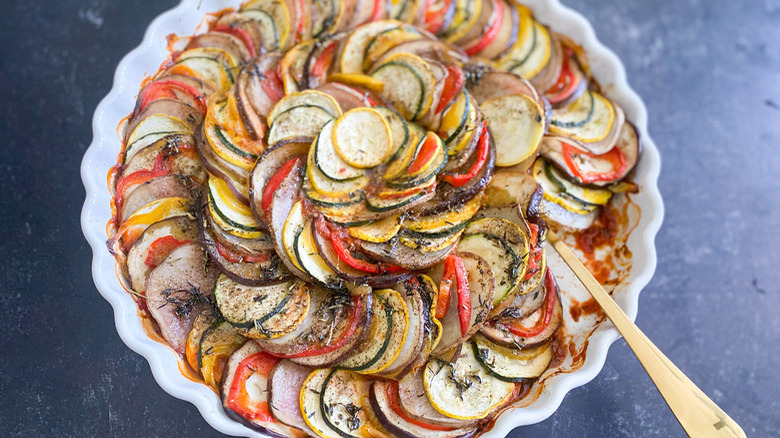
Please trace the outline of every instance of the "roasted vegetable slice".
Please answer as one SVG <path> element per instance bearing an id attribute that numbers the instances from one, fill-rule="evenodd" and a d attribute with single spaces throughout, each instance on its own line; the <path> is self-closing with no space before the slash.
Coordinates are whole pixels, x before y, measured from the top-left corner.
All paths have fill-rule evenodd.
<path id="1" fill-rule="evenodd" d="M 435 78 L 429 64 L 418 56 L 404 53 L 399 53 L 386 58 L 383 63 L 371 72 L 371 76 L 377 79 L 385 84 L 382 93 L 407 120 L 416 120 L 423 117 L 431 107 L 432 103 Z"/>
<path id="2" fill-rule="evenodd" d="M 491 218 L 485 218 L 472 223 L 467 227 L 458 245 L 458 251 L 479 254 L 490 266 L 495 278 L 495 289 L 491 303 L 494 308 L 500 306 L 503 301 L 509 299 L 516 293 L 525 274 L 529 252 L 528 238 L 518 225 L 505 219 Z"/>
<path id="3" fill-rule="evenodd" d="M 204 331 L 200 339 L 197 357 L 198 366 L 200 373 L 203 377 L 206 384 L 217 391 L 219 390 L 225 367 L 230 356 L 245 342 L 245 338 L 234 329 L 229 323 L 222 321 L 216 321 Z"/>
<path id="4" fill-rule="evenodd" d="M 466 345 L 452 363 L 437 359 L 432 359 L 423 369 L 423 380 L 426 394 L 434 408 L 442 414 L 452 418 L 468 420 L 485 418 L 492 412 L 509 401 L 515 393 L 515 383 L 506 382 L 495 377 L 491 374 L 480 364 L 471 345 Z"/>
<path id="5" fill-rule="evenodd" d="M 391 151 L 392 141 L 390 128 L 381 113 L 373 109 L 367 108 L 357 108 L 347 112 L 335 122 L 332 133 L 332 140 L 336 152 L 340 158 L 350 165 L 360 169 L 371 168 L 383 163 Z"/>
<path id="6" fill-rule="evenodd" d="M 221 390 L 223 407 L 227 415 L 253 429 L 266 434 L 298 438 L 304 438 L 306 434 L 277 421 L 272 415 L 269 405 L 269 375 L 272 369 L 279 363 L 280 359 L 263 352 L 251 339 L 231 355 L 226 366 L 225 377 Z"/>
<path id="7" fill-rule="evenodd" d="M 378 431 L 372 423 L 372 415 L 365 395 L 368 391 L 370 382 L 359 374 L 350 371 L 334 369 L 319 369 L 311 373 L 304 383 L 300 398 L 301 410 L 305 420 L 311 429 L 319 436 L 325 438 L 368 438 L 374 436 Z"/>
<path id="8" fill-rule="evenodd" d="M 307 313 L 310 302 L 309 288 L 306 283 L 298 279 L 267 286 L 248 286 L 237 283 L 225 275 L 221 275 L 216 282 L 215 295 L 217 306 L 225 319 L 243 335 L 254 338 L 274 338 L 282 336 L 292 331 L 302 323 Z"/>
<path id="9" fill-rule="evenodd" d="M 521 382 L 526 379 L 539 377 L 547 369 L 552 357 L 550 342 L 538 347 L 520 350 L 501 346 L 493 343 L 481 336 L 476 336 L 470 345 L 474 350 L 473 354 L 488 372 L 500 380 L 511 382 Z"/>
<path id="10" fill-rule="evenodd" d="M 551 133 L 562 135 L 571 139 L 582 147 L 595 154 L 602 154 L 608 152 L 615 144 L 625 120 L 625 115 L 622 108 L 595 91 L 590 90 L 566 107 L 554 110 L 550 129 Z"/>
<path id="11" fill-rule="evenodd" d="M 506 167 L 515 165 L 527 159 L 537 152 L 540 145 L 545 128 L 544 110 L 540 107 L 530 98 L 524 95 L 510 94 L 487 100 L 479 106 L 488 123 L 496 148 L 496 166 Z"/>

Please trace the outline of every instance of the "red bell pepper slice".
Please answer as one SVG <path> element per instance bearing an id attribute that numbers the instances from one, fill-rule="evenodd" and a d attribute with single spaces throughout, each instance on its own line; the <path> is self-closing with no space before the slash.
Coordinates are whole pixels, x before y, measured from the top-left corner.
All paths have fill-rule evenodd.
<path id="1" fill-rule="evenodd" d="M 398 382 L 396 381 L 390 381 L 386 388 L 386 392 L 389 406 L 391 410 L 405 421 L 415 425 L 429 430 L 440 431 L 452 431 L 453 429 L 448 427 L 432 424 L 422 421 L 413 418 L 406 413 L 400 405 L 400 400 Z"/>
<path id="2" fill-rule="evenodd" d="M 261 199 L 261 208 L 267 217 L 270 213 L 269 210 L 273 199 L 273 195 L 283 181 L 298 164 L 302 161 L 302 157 L 296 157 L 285 162 L 275 174 L 270 178 L 263 191 Z"/>
<path id="3" fill-rule="evenodd" d="M 552 86 L 545 94 L 548 100 L 552 104 L 556 104 L 564 101 L 570 97 L 577 88 L 579 84 L 577 77 L 571 69 L 570 64 L 571 50 L 566 49 L 559 77 L 555 85 Z"/>
<path id="4" fill-rule="evenodd" d="M 192 96 L 197 105 L 197 110 L 202 113 L 206 113 L 206 102 L 201 92 L 191 85 L 175 80 L 164 80 L 154 81 L 144 88 L 141 98 L 141 103 L 139 111 L 144 109 L 149 103 L 162 98 L 175 98 L 175 93 L 170 89 L 176 88 Z"/>
<path id="5" fill-rule="evenodd" d="M 250 34 L 246 30 L 236 27 L 232 27 L 227 25 L 225 26 L 219 26 L 212 29 L 212 31 L 224 33 L 229 34 L 236 37 L 242 41 L 247 48 L 249 52 L 251 57 L 254 58 L 257 56 L 257 52 Z"/>
<path id="6" fill-rule="evenodd" d="M 498 34 L 503 20 L 503 2 L 500 0 L 494 0 L 494 15 L 493 13 L 494 20 L 492 21 L 482 37 L 477 43 L 472 46 L 465 49 L 466 54 L 472 56 L 484 50 L 488 45 L 494 41 Z"/>
<path id="7" fill-rule="evenodd" d="M 590 152 L 579 149 L 570 144 L 565 142 L 561 142 L 563 156 L 568 168 L 578 179 L 587 184 L 599 181 L 612 181 L 618 179 L 625 171 L 627 164 L 625 156 L 618 147 L 614 147 L 605 154 L 597 155 Z M 607 172 L 583 172 L 578 162 L 574 157 L 578 155 L 610 162 L 614 170 Z"/>
<path id="8" fill-rule="evenodd" d="M 349 325 L 340 336 L 333 340 L 327 345 L 320 348 L 316 348 L 288 355 L 284 355 L 279 357 L 294 358 L 307 357 L 326 354 L 334 351 L 344 346 L 349 339 L 354 335 L 361 317 L 360 313 L 365 296 L 361 294 L 352 297 L 352 312 L 349 317 L 350 319 Z"/>
<path id="9" fill-rule="evenodd" d="M 218 241 L 215 241 L 215 246 L 220 256 L 233 263 L 259 263 L 268 261 L 270 257 L 270 252 L 258 254 L 241 254 L 226 247 Z"/>
<path id="10" fill-rule="evenodd" d="M 435 316 L 438 320 L 442 320 L 448 312 L 449 308 L 451 286 L 455 277 L 455 272 L 453 262 L 454 255 L 449 255 L 445 262 L 444 273 L 440 285 L 436 303 L 435 304 Z"/>
<path id="11" fill-rule="evenodd" d="M 467 273 L 462 259 L 458 256 L 454 256 L 453 263 L 457 288 L 458 308 L 458 312 L 461 334 L 465 335 L 471 324 L 471 303 L 470 290 Z"/>
<path id="12" fill-rule="evenodd" d="M 437 149 L 437 140 L 432 133 L 429 132 L 426 136 L 426 140 L 425 140 L 413 162 L 412 162 L 407 169 L 407 174 L 413 174 L 422 169 L 424 165 L 430 162 Z"/>
<path id="13" fill-rule="evenodd" d="M 465 174 L 443 174 L 441 179 L 455 187 L 461 187 L 467 183 L 479 173 L 484 166 L 487 160 L 489 152 L 489 146 L 490 136 L 487 127 L 487 122 L 483 122 L 483 130 L 477 146 L 477 159 Z"/>
<path id="14" fill-rule="evenodd" d="M 442 93 L 441 99 L 435 113 L 437 114 L 443 111 L 452 100 L 455 99 L 462 89 L 464 84 L 464 75 L 462 69 L 456 65 L 449 65 L 447 68 L 448 72 Z"/>
<path id="15" fill-rule="evenodd" d="M 381 20 L 385 11 L 384 4 L 386 0 L 374 0 L 373 8 L 374 7 L 372 15 L 368 22 L 371 22 Z"/>
<path id="16" fill-rule="evenodd" d="M 325 48 L 322 53 L 311 68 L 311 75 L 317 77 L 322 76 L 330 65 L 333 57 L 334 52 L 337 46 L 338 42 L 334 41 Z"/>
<path id="17" fill-rule="evenodd" d="M 379 274 L 400 272 L 405 269 L 391 264 L 379 263 L 373 263 L 354 257 L 350 252 L 345 243 L 346 237 L 339 232 L 332 230 L 329 235 L 331 243 L 336 253 L 340 260 L 345 262 L 349 266 L 360 271 L 372 274 Z"/>
<path id="18" fill-rule="evenodd" d="M 156 268 L 161 263 L 162 263 L 173 250 L 182 245 L 193 242 L 190 240 L 179 240 L 170 235 L 156 239 L 149 247 L 147 255 L 144 261 L 145 265 L 152 269 Z"/>
<path id="19" fill-rule="evenodd" d="M 270 355 L 266 353 L 260 352 L 246 358 L 239 364 L 235 372 L 228 396 L 228 407 L 243 417 L 252 420 L 256 420 L 272 423 L 275 421 L 269 410 L 269 406 L 267 401 L 252 400 L 247 390 L 246 385 L 249 378 L 256 373 L 267 377 L 273 368 L 281 359 Z"/>
<path id="20" fill-rule="evenodd" d="M 556 285 L 551 270 L 547 269 L 545 280 L 546 297 L 544 306 L 542 310 L 543 314 L 533 327 L 527 328 L 523 326 L 516 321 L 509 325 L 509 331 L 514 334 L 521 337 L 528 338 L 539 335 L 549 326 L 557 297 Z"/>

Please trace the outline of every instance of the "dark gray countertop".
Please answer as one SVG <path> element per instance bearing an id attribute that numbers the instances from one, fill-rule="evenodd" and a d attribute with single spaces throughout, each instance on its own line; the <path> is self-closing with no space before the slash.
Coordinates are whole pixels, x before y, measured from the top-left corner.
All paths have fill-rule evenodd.
<path id="1" fill-rule="evenodd" d="M 655 277 L 641 295 L 638 324 L 659 347 L 753 437 L 780 436 L 780 318 L 776 317 L 780 302 L 780 200 L 776 175 L 780 170 L 780 0 L 734 2 L 691 0 L 612 1 L 571 0 L 566 2 L 591 20 L 600 39 L 624 60 L 630 83 L 648 103 L 651 133 L 663 156 L 660 186 L 666 203 L 666 219 L 657 240 L 659 263 Z M 0 19 L 0 172 L 0 253 L 5 254 L 0 270 L 0 436 L 23 437 L 117 436 L 122 437 L 221 436 L 208 426 L 193 406 L 168 395 L 154 382 L 147 361 L 124 346 L 116 332 L 110 306 L 97 294 L 89 270 L 91 254 L 78 225 L 84 193 L 77 169 L 91 137 L 91 116 L 98 101 L 109 91 L 118 59 L 139 43 L 147 24 L 176 0 L 145 1 L 139 0 L 39 0 L 4 2 Z M 570 393 L 554 416 L 540 424 L 515 430 L 512 437 L 683 437 L 683 432 L 624 342 L 614 344 L 602 373 L 591 383 Z"/>

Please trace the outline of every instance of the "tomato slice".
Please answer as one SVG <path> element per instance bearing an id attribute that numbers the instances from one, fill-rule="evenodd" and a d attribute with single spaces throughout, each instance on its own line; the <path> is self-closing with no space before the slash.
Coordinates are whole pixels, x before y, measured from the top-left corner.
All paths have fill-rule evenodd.
<path id="1" fill-rule="evenodd" d="M 268 95 L 269 99 L 275 103 L 282 99 L 284 96 L 284 92 L 283 83 L 279 71 L 275 69 L 272 69 L 265 72 L 260 76 L 261 86 L 264 92 Z"/>
<path id="2" fill-rule="evenodd" d="M 163 262 L 173 250 L 182 245 L 193 242 L 190 240 L 179 240 L 171 236 L 165 236 L 157 239 L 150 245 L 147 256 L 144 261 L 145 265 L 152 269 L 156 268 L 159 264 Z"/>
<path id="3" fill-rule="evenodd" d="M 549 268 L 546 273 L 545 282 L 546 295 L 544 307 L 542 310 L 543 314 L 537 323 L 533 327 L 527 328 L 519 324 L 519 321 L 515 321 L 508 327 L 510 332 L 521 337 L 528 338 L 539 335 L 549 326 L 554 309 L 557 294 L 555 282 L 551 271 Z"/>
<path id="4" fill-rule="evenodd" d="M 283 181 L 298 164 L 302 161 L 302 157 L 296 157 L 289 160 L 281 166 L 279 170 L 273 175 L 265 186 L 261 200 L 261 209 L 266 215 L 270 215 L 269 210 L 273 199 L 273 195 Z"/>
<path id="5" fill-rule="evenodd" d="M 249 378 L 256 373 L 262 376 L 267 377 L 271 370 L 281 359 L 262 352 L 260 352 L 246 358 L 239 364 L 235 372 L 228 396 L 228 406 L 238 414 L 248 419 L 257 420 L 264 422 L 275 422 L 270 412 L 268 402 L 264 401 L 253 400 L 249 394 L 246 386 Z"/>

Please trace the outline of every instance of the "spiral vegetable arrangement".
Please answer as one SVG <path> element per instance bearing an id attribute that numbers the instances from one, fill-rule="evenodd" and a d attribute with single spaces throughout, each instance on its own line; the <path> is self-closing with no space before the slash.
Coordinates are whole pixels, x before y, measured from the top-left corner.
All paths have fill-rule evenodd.
<path id="1" fill-rule="evenodd" d="M 221 397 L 227 414 L 259 430 L 283 436 L 361 437 L 368 436 L 439 437 L 474 436 L 499 411 L 522 395 L 523 383 L 541 376 L 552 360 L 551 340 L 562 321 L 562 307 L 544 252 L 545 219 L 573 228 L 587 228 L 614 193 L 636 188 L 624 180 L 639 159 L 639 138 L 619 106 L 604 96 L 590 80 L 585 56 L 577 46 L 534 20 L 529 9 L 507 0 L 256 0 L 214 16 L 206 33 L 192 37 L 142 90 L 128 124 L 115 187 L 116 233 L 109 241 L 143 311 L 152 317 L 163 337 Z"/>

